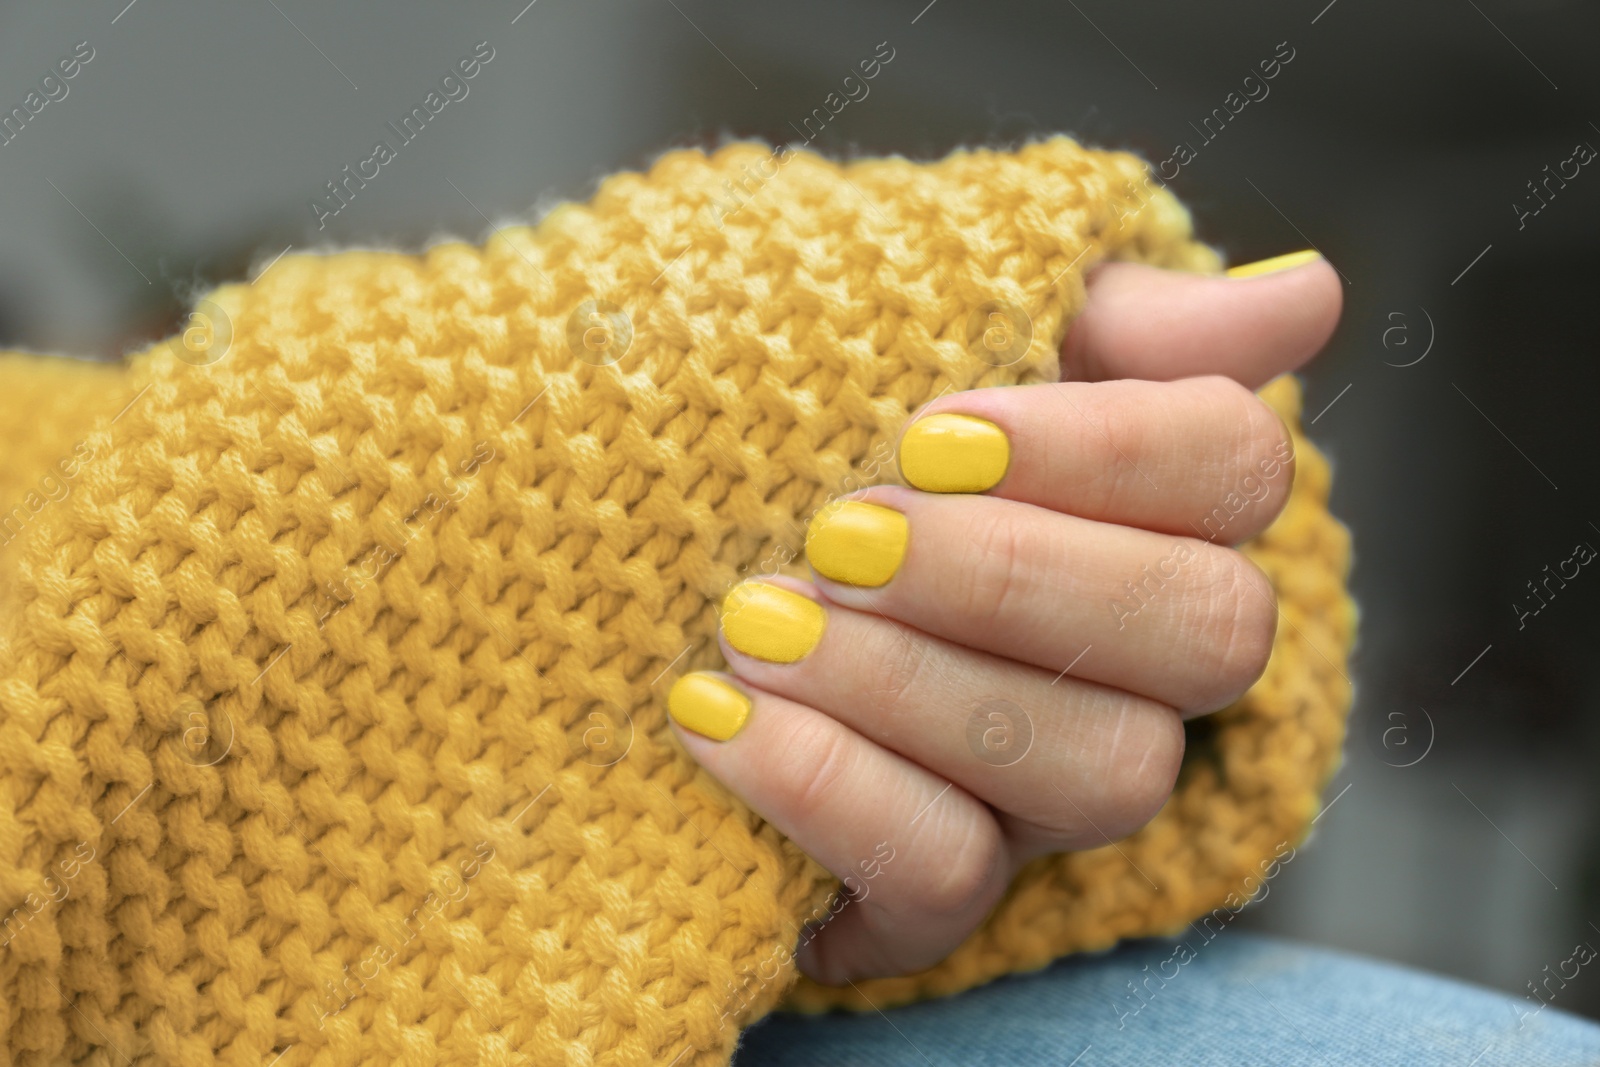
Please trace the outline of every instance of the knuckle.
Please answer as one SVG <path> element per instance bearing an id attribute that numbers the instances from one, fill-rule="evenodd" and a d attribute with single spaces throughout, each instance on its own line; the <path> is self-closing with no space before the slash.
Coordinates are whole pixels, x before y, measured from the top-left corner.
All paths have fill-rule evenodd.
<path id="1" fill-rule="evenodd" d="M 944 829 L 947 834 L 959 834 L 955 847 L 941 847 L 928 864 L 928 877 L 920 882 L 915 899 L 919 910 L 936 915 L 962 914 L 988 902 L 1004 872 L 1004 844 L 997 824 L 974 809 L 975 827 L 962 824 Z"/>
<path id="2" fill-rule="evenodd" d="M 1287 427 L 1281 417 L 1260 397 L 1242 386 L 1238 386 L 1246 413 L 1247 461 L 1253 462 L 1256 458 L 1283 453 L 1287 454 L 1291 443 Z"/>
<path id="3" fill-rule="evenodd" d="M 1131 701 L 1124 708 L 1111 751 L 1111 762 L 1107 801 L 1108 811 L 1102 826 L 1113 840 L 1133 833 L 1157 814 L 1168 800 L 1176 783 L 1185 752 L 1186 736 L 1181 718 L 1171 708 L 1151 702 Z"/>
<path id="4" fill-rule="evenodd" d="M 1287 499 L 1287 489 L 1292 483 L 1294 464 L 1293 440 L 1286 424 L 1273 408 L 1246 386 L 1222 375 L 1205 378 L 1207 388 L 1216 391 L 1229 426 L 1233 427 L 1234 449 L 1228 465 L 1233 474 L 1228 484 L 1235 484 L 1245 498 L 1259 505 L 1257 524 L 1264 525 L 1281 510 Z M 1273 483 L 1281 484 L 1282 490 L 1274 490 Z"/>
<path id="5" fill-rule="evenodd" d="M 915 712 L 915 701 L 920 689 L 920 682 L 930 650 L 919 648 L 914 640 L 891 630 L 874 653 L 861 657 L 865 664 L 864 692 L 883 732 L 893 732 L 896 723 Z"/>
<path id="6" fill-rule="evenodd" d="M 1096 734 L 1094 759 L 1082 767 L 1076 784 L 1055 787 L 1056 796 L 1037 813 L 1023 812 L 1054 846 L 1051 851 L 1090 849 L 1123 839 L 1143 827 L 1161 810 L 1172 794 L 1183 763 L 1187 738 L 1182 719 L 1175 708 L 1159 701 L 1109 690 L 1082 708 L 1106 723 L 1107 734 Z"/>
<path id="7" fill-rule="evenodd" d="M 976 625 L 1003 620 L 1009 616 L 1017 598 L 1032 586 L 1031 573 L 1040 545 L 1029 535 L 1027 517 L 1018 509 L 1005 507 L 997 509 L 983 509 L 970 520 L 964 541 L 968 548 L 964 564 L 954 573 L 957 582 L 956 605 L 963 617 Z"/>
<path id="8" fill-rule="evenodd" d="M 1245 445 L 1240 459 L 1244 467 L 1244 479 L 1257 483 L 1281 481 L 1282 490 L 1273 493 L 1265 508 L 1266 515 L 1275 516 L 1287 501 L 1287 488 L 1293 484 L 1294 462 L 1293 440 L 1285 421 L 1262 398 L 1239 386 L 1244 393 L 1248 419 Z"/>
<path id="9" fill-rule="evenodd" d="M 1211 650 L 1208 666 L 1209 685 L 1204 685 L 1197 702 L 1206 706 L 1224 706 L 1245 692 L 1261 675 L 1268 662 L 1277 632 L 1277 595 L 1265 573 L 1240 552 L 1225 549 L 1217 554 L 1213 577 L 1206 591 L 1206 623 L 1203 636 Z"/>
<path id="10" fill-rule="evenodd" d="M 1151 426 L 1146 407 L 1138 404 L 1099 398 L 1090 392 L 1077 407 L 1084 417 L 1072 419 L 1076 435 L 1062 465 L 1076 470 L 1082 482 L 1073 495 L 1093 514 L 1114 513 L 1122 502 L 1139 493 L 1142 477 L 1129 458 L 1150 455 L 1147 439 Z"/>
<path id="11" fill-rule="evenodd" d="M 775 799 L 778 805 L 798 821 L 811 817 L 824 808 L 830 798 L 838 795 L 855 762 L 857 737 L 823 716 L 805 716 L 794 725 L 782 763 L 791 770 L 774 783 L 779 794 Z"/>

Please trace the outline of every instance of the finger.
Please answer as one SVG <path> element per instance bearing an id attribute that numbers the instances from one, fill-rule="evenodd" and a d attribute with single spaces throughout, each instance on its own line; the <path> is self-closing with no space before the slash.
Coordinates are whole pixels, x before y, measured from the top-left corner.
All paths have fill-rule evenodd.
<path id="1" fill-rule="evenodd" d="M 1321 256 L 1290 267 L 1248 277 L 1191 274 L 1130 263 L 1103 263 L 1089 273 L 1085 308 L 1070 328 L 1062 349 L 1062 380 L 1097 381 L 1119 378 L 1170 380 L 1204 374 L 1223 374 L 1253 388 L 1302 365 L 1325 344 L 1337 324 L 1342 304 L 1342 287 L 1337 273 Z"/>
<path id="2" fill-rule="evenodd" d="M 1293 440 L 1283 420 L 1255 394 L 1227 377 L 1213 375 L 1167 383 L 1126 380 L 983 389 L 944 396 L 928 405 L 902 435 L 898 451 L 901 473 L 909 485 L 931 492 L 982 492 L 1096 520 L 1230 544 L 1241 543 L 1265 529 L 1281 510 L 1293 480 Z"/>
<path id="3" fill-rule="evenodd" d="M 1030 847 L 1058 851 L 1095 846 L 1128 835 L 1152 818 L 1169 796 L 1185 749 L 1182 723 L 1173 708 L 1117 689 L 1056 674 L 937 638 L 876 613 L 818 601 L 814 587 L 787 579 L 746 582 L 727 598 L 721 637 L 729 668 L 742 682 L 826 713 L 860 735 L 911 760 L 1028 827 Z M 784 641 L 778 635 L 804 633 L 801 642 Z M 825 616 L 820 629 L 804 619 Z"/>
<path id="4" fill-rule="evenodd" d="M 1262 674 L 1273 644 L 1277 618 L 1275 594 L 1266 576 L 1242 554 L 1197 540 L 1081 519 L 1004 499 L 931 494 L 886 485 L 822 509 L 808 528 L 807 555 L 823 594 L 833 602 L 872 611 L 958 644 L 1146 696 L 1193 715 L 1231 704 Z"/>
<path id="5" fill-rule="evenodd" d="M 876 745 L 822 712 L 709 671 L 680 677 L 669 693 L 668 705 L 678 739 L 702 766 L 843 882 L 852 899 L 834 921 L 851 935 L 819 956 L 815 947 L 807 955 L 815 977 L 838 984 L 849 978 L 910 973 L 934 965 L 962 942 L 998 899 L 1012 874 L 998 826 L 986 806 L 904 757 Z"/>

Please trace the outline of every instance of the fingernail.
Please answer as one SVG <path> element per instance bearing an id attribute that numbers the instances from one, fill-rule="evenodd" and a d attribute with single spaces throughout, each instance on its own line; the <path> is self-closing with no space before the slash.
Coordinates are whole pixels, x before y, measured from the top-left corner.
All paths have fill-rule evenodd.
<path id="1" fill-rule="evenodd" d="M 811 652 L 819 642 L 826 624 L 826 614 L 821 604 L 769 582 L 753 580 L 739 584 L 724 600 L 721 616 L 722 630 L 730 645 L 739 652 L 757 659 L 784 664 L 796 662 Z"/>
<path id="2" fill-rule="evenodd" d="M 733 686 L 708 672 L 695 672 L 676 679 L 668 694 L 668 711 L 672 719 L 685 729 L 719 742 L 729 740 L 739 732 L 748 720 L 751 708 L 751 700 Z"/>
<path id="3" fill-rule="evenodd" d="M 1297 267 L 1321 258 L 1321 254 L 1315 249 L 1307 249 L 1229 268 L 1225 275 L 1230 278 L 1248 278 L 1277 272 Z"/>
<path id="4" fill-rule="evenodd" d="M 870 588 L 882 586 L 895 575 L 905 556 L 908 539 L 908 522 L 904 515 L 892 509 L 859 501 L 841 501 L 826 506 L 809 524 L 806 542 L 807 559 L 820 575 L 844 584 Z"/>
<path id="5" fill-rule="evenodd" d="M 900 448 L 900 470 L 907 482 L 918 489 L 942 493 L 978 493 L 993 487 L 1003 478 L 1009 465 L 1010 447 L 1007 437 L 997 425 L 984 419 L 961 414 L 939 413 L 916 420 L 903 435 Z"/>

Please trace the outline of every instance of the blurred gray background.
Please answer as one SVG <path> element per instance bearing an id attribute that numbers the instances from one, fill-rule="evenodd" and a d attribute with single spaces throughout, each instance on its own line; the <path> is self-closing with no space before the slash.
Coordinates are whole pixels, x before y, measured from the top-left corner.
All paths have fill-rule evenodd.
<path id="1" fill-rule="evenodd" d="M 959 144 L 1005 144 L 1056 131 L 1163 160 L 1183 141 L 1198 153 L 1173 182 L 1205 237 L 1238 263 L 1316 244 L 1347 278 L 1345 317 L 1329 351 L 1307 371 L 1310 432 L 1335 460 L 1335 510 L 1354 529 L 1362 630 L 1353 734 L 1313 838 L 1243 923 L 1469 978 L 1519 997 L 1600 933 L 1596 760 L 1600 755 L 1600 575 L 1582 571 L 1536 614 L 1529 590 L 1585 541 L 1600 548 L 1595 396 L 1600 167 L 1570 163 L 1580 142 L 1600 147 L 1600 10 L 1577 2 L 1481 0 L 979 4 L 973 0 L 737 4 L 696 0 L 463 4 L 73 0 L 0 9 L 0 114 L 54 93 L 0 149 L 0 344 L 110 358 L 171 331 L 196 291 L 263 266 L 282 251 L 355 244 L 414 248 L 442 233 L 472 238 L 555 199 L 586 197 L 599 177 L 673 147 L 746 134 L 780 141 L 884 41 L 895 58 L 816 140 L 823 151 L 936 156 Z M 481 41 L 495 50 L 462 100 L 451 103 L 322 230 L 310 205 Z M 1197 126 L 1285 43 L 1295 58 L 1209 142 Z M 1558 991 L 1553 1005 L 1600 1016 L 1600 973 L 1585 969 Z M 94 55 L 67 83 L 40 83 L 83 42 Z"/>

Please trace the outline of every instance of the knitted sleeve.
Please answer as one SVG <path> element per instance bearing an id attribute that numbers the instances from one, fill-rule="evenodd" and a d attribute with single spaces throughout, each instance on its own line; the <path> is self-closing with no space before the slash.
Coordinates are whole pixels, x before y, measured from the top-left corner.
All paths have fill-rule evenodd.
<path id="1" fill-rule="evenodd" d="M 717 602 L 743 575 L 800 555 L 806 519 L 833 495 L 895 476 L 887 457 L 906 418 L 942 391 L 1055 379 L 1059 342 L 1084 300 L 1083 271 L 1107 258 L 1214 272 L 1220 259 L 1192 237 L 1187 213 L 1135 157 L 1055 139 L 1008 152 L 966 151 L 929 165 L 884 158 L 846 164 L 749 144 L 670 154 L 529 226 L 500 229 L 482 246 L 445 242 L 420 253 L 293 254 L 202 299 L 184 330 L 113 367 L 9 354 L 0 363 L 0 900 L 0 1063 L 715 1065 L 726 1063 L 741 1028 L 779 1004 L 858 1007 L 942 994 L 1128 936 L 1166 931 L 1251 895 L 1281 850 L 1300 841 L 1340 753 L 1353 631 L 1345 530 L 1327 514 L 1328 465 L 1298 430 L 1298 386 L 1286 377 L 1262 391 L 1296 433 L 1298 479 L 1281 517 L 1247 549 L 1278 587 L 1282 619 L 1268 672 L 1235 706 L 1195 723 L 1176 794 L 1150 825 L 1115 846 L 1035 861 L 967 944 L 928 972 L 839 991 L 796 982 L 790 951 L 803 923 L 827 913 L 838 883 L 688 759 L 665 728 L 664 693 L 678 674 L 717 666 Z M 1013 327 L 1002 347 L 984 341 L 995 313 Z"/>

